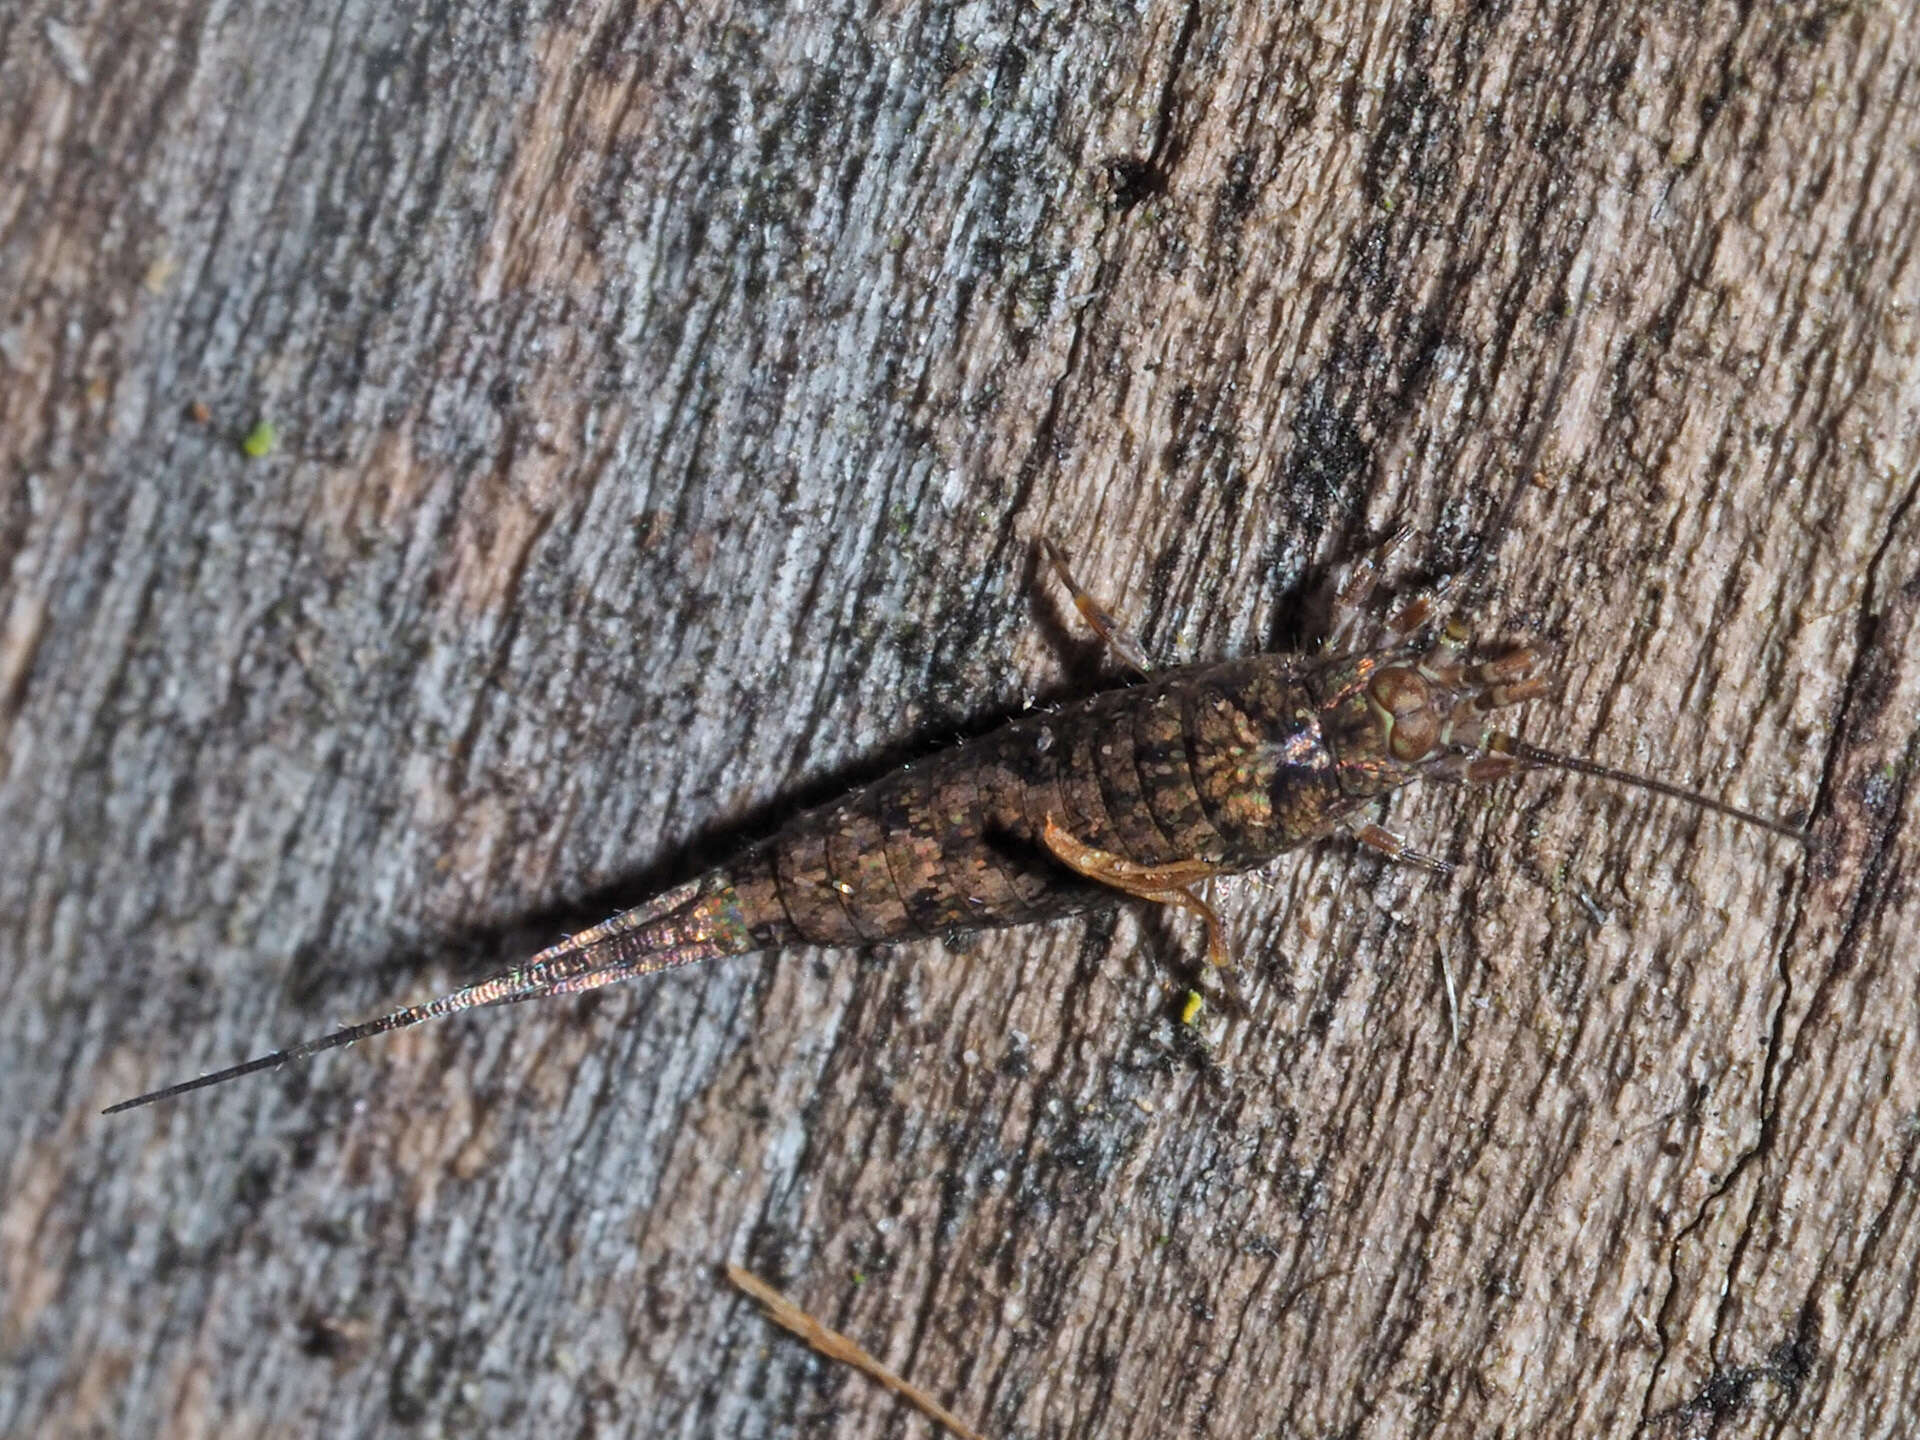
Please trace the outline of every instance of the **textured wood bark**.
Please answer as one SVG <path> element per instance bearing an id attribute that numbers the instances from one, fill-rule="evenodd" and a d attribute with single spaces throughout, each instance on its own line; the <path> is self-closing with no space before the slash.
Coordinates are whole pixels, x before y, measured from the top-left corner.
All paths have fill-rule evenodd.
<path id="1" fill-rule="evenodd" d="M 0 15 L 0 1155 L 0 1429 L 10 1434 L 901 1435 L 924 1424 L 767 1326 L 718 1277 L 738 1259 L 998 1436 L 1911 1434 L 1920 1423 L 1916 826 L 1920 696 L 1919 41 L 1897 6 L 1212 5 L 807 7 L 59 5 L 26 0 Z M 1170 660 L 1288 641 L 1294 605 L 1328 563 L 1399 520 L 1418 526 L 1421 571 L 1489 569 L 1468 613 L 1483 636 L 1539 633 L 1563 655 L 1564 699 L 1533 708 L 1532 736 L 1816 821 L 1818 856 L 1684 808 L 1561 778 L 1405 796 L 1391 823 L 1465 865 L 1449 884 L 1331 845 L 1224 891 L 1248 1014 L 1177 1021 L 1200 941 L 1188 923 L 1124 915 L 884 952 L 769 955 L 453 1022 L 110 1121 L 102 1104 L 445 987 L 716 856 L 786 812 L 980 723 L 1103 680 L 1029 559 L 1049 531 Z M 236 440 L 264 418 L 280 439 L 256 460 Z"/>

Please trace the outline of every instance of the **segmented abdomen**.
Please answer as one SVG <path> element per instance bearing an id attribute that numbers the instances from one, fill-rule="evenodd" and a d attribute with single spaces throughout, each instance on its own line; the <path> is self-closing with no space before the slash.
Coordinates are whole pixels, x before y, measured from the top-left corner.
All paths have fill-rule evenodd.
<path id="1" fill-rule="evenodd" d="M 1150 683 L 1101 694 L 1056 711 L 1032 713 L 983 736 L 905 767 L 793 821 L 779 834 L 726 867 L 749 933 L 757 944 L 877 942 L 1050 918 L 1114 902 L 1115 892 L 1083 880 L 1053 857 L 1040 839 L 1047 816 L 1079 841 L 1146 864 L 1200 858 L 1227 870 L 1258 864 L 1324 829 L 1338 805 L 1338 792 L 1311 695 L 1279 657 L 1264 657 L 1165 673 Z"/>

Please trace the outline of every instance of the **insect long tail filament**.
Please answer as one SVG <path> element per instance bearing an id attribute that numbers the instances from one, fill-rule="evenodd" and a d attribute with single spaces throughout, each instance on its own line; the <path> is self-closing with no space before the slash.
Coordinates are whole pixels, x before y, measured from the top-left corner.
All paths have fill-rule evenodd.
<path id="1" fill-rule="evenodd" d="M 110 1114 L 167 1099 L 461 1011 L 581 991 L 631 977 L 753 948 L 730 883 L 715 871 L 555 944 L 524 962 L 440 996 L 225 1069 L 120 1102 L 103 1112 Z"/>
<path id="2" fill-rule="evenodd" d="M 530 966 L 486 979 L 420 1005 L 406 1007 L 368 1021 L 189 1080 L 141 1095 L 106 1108 L 102 1114 L 112 1114 L 167 1099 L 264 1070 L 274 1068 L 465 1009 L 532 998 L 548 993 L 546 984 L 525 974 Z"/>

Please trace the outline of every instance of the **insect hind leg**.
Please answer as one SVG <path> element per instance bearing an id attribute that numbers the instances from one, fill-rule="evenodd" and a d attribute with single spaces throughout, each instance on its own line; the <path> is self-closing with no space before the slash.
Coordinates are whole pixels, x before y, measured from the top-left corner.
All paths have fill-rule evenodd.
<path id="1" fill-rule="evenodd" d="M 1082 876 L 1127 895 L 1151 903 L 1185 910 L 1201 919 L 1206 929 L 1209 959 L 1216 970 L 1229 968 L 1231 956 L 1221 919 L 1209 904 L 1194 893 L 1192 887 L 1223 872 L 1218 867 L 1197 858 L 1161 864 L 1143 864 L 1087 844 L 1072 836 L 1048 815 L 1041 838 L 1048 850 L 1062 863 Z"/>

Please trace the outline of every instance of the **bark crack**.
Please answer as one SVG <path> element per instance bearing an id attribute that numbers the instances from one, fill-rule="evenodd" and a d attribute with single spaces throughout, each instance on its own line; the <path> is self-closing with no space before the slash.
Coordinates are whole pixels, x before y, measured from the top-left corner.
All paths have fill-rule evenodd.
<path id="1" fill-rule="evenodd" d="M 1176 37 L 1156 110 L 1154 138 L 1148 153 L 1147 167 L 1150 172 L 1164 177 L 1169 169 L 1168 158 L 1174 112 L 1177 107 L 1176 87 L 1185 67 L 1199 22 L 1199 0 L 1189 0 L 1182 17 L 1180 29 Z"/>
<path id="2" fill-rule="evenodd" d="M 1813 855 L 1802 859 L 1784 935 L 1774 954 L 1780 994 L 1770 1022 L 1762 1068 L 1755 1139 L 1701 1202 L 1691 1220 L 1673 1237 L 1668 1250 L 1668 1282 L 1656 1323 L 1658 1348 L 1641 1404 L 1639 1428 L 1643 1431 L 1654 1422 L 1653 1399 L 1674 1344 L 1669 1324 L 1681 1290 L 1682 1250 L 1752 1166 L 1769 1158 L 1777 1136 L 1779 1097 L 1798 1060 L 1802 1039 L 1826 1011 L 1831 986 L 1852 968 L 1865 930 L 1883 899 L 1883 882 L 1920 754 L 1920 730 L 1915 730 L 1903 748 L 1894 791 L 1879 808 L 1884 821 L 1870 824 L 1858 875 L 1831 962 L 1821 972 L 1791 1039 L 1785 1032 L 1795 993 L 1791 959 L 1797 940 L 1810 921 L 1807 900 Z M 1839 738 L 1825 756 L 1813 814 L 1832 816 L 1837 772 L 1853 748 L 1855 715 L 1883 661 L 1884 631 L 1877 605 L 1884 581 L 1882 571 L 1906 519 L 1920 495 L 1918 475 L 1894 509 L 1870 563 L 1856 621 L 1860 640 L 1840 701 L 1833 733 Z M 1733 1284 L 1758 1233 L 1763 1191 L 1756 1185 L 1726 1264 L 1708 1349 L 1717 1370 L 1735 1299 Z"/>

